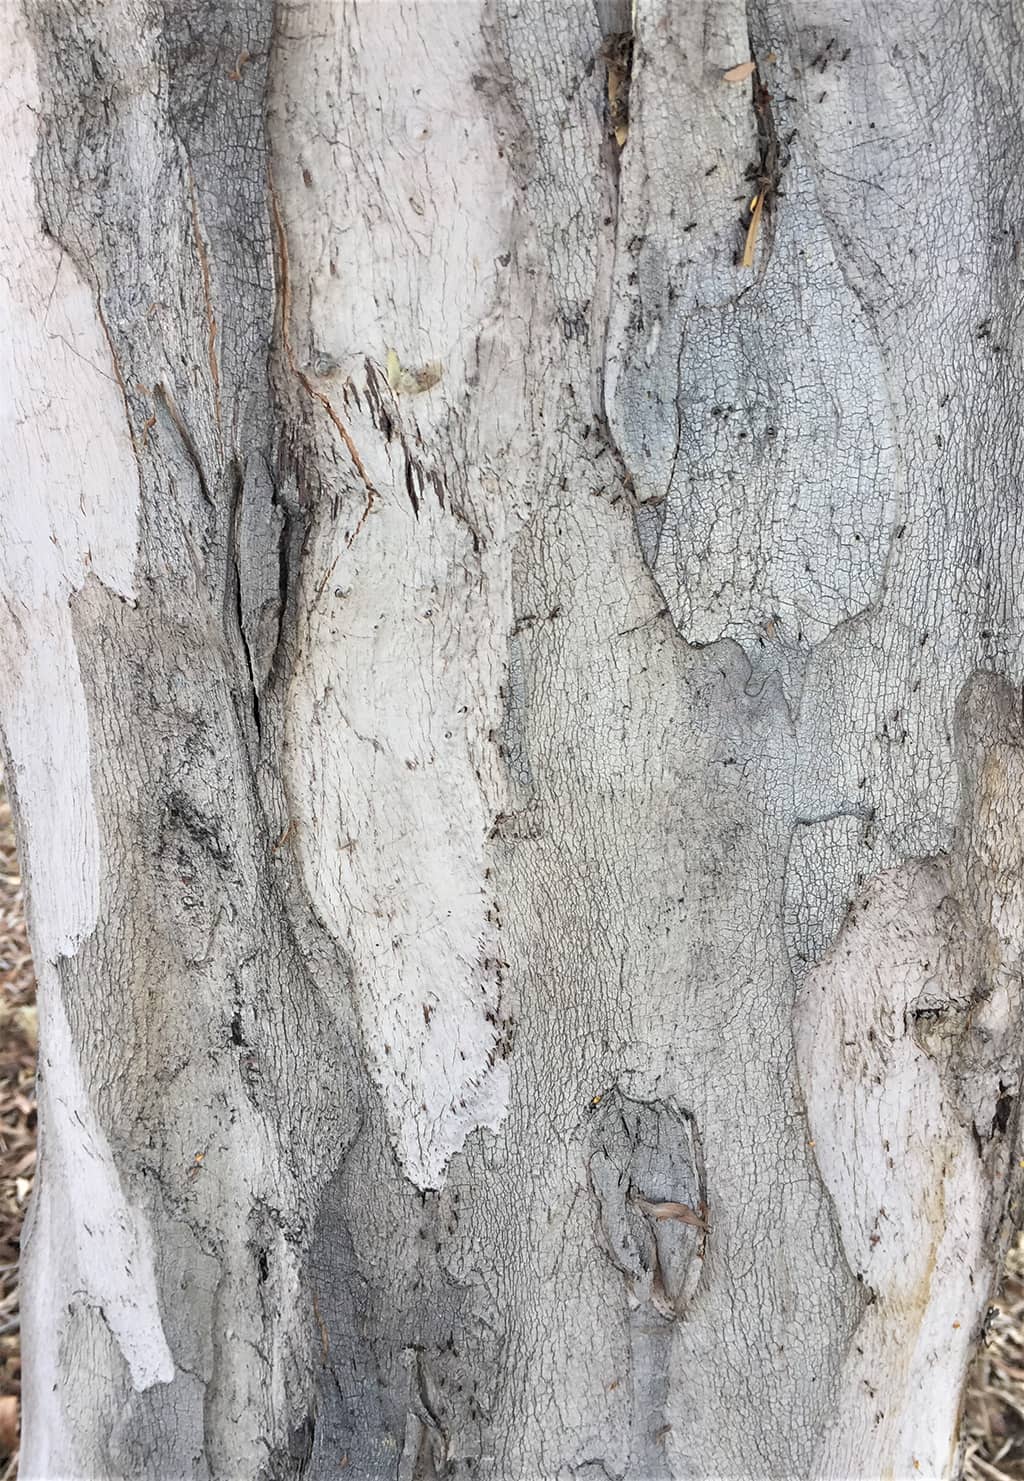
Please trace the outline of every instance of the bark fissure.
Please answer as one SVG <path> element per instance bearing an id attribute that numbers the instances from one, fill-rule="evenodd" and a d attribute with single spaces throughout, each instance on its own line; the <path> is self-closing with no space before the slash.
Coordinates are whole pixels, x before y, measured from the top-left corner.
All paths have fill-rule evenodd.
<path id="1" fill-rule="evenodd" d="M 765 258 L 770 254 L 775 230 L 774 218 L 780 196 L 783 175 L 788 159 L 780 142 L 772 105 L 772 95 L 758 63 L 754 32 L 751 26 L 748 8 L 748 28 L 749 54 L 754 63 L 751 79 L 751 99 L 756 122 L 757 144 L 757 160 L 747 169 L 746 178 L 754 185 L 754 196 L 749 204 L 744 223 L 744 243 L 742 252 L 736 254 L 736 262 L 744 268 L 752 268 L 759 235 L 763 232 L 765 243 Z M 791 143 L 795 135 L 786 140 L 786 146 Z"/>

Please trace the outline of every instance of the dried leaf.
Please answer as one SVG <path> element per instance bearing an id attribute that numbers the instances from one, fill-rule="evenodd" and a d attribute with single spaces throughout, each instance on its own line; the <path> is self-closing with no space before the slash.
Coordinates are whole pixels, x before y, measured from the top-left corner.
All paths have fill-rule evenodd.
<path id="1" fill-rule="evenodd" d="M 394 349 L 388 348 L 386 356 L 386 374 L 389 386 L 393 391 L 397 391 L 402 371 L 400 361 L 397 353 Z"/>
<path id="2" fill-rule="evenodd" d="M 702 1207 L 702 1212 L 697 1212 L 684 1203 L 673 1201 L 661 1201 L 653 1202 L 639 1197 L 636 1201 L 642 1211 L 659 1222 L 672 1219 L 707 1232 L 709 1228 L 706 1209 Z"/>
<path id="3" fill-rule="evenodd" d="M 764 193 L 760 192 L 755 198 L 752 207 L 751 219 L 748 227 L 741 265 L 745 268 L 752 268 L 754 264 L 754 254 L 762 217 Z"/>
<path id="4" fill-rule="evenodd" d="M 10 1395 L 0 1396 L 0 1454 L 10 1454 L 17 1449 L 19 1441 L 19 1403 L 17 1397 Z"/>
<path id="5" fill-rule="evenodd" d="M 722 80 L 731 83 L 741 83 L 750 78 L 756 69 L 756 62 L 752 60 L 738 64 L 727 70 L 722 75 Z"/>
<path id="6" fill-rule="evenodd" d="M 248 50 L 244 50 L 239 53 L 234 70 L 227 74 L 230 81 L 239 82 L 242 80 L 242 72 L 244 67 L 251 59 L 251 55 Z"/>
<path id="7" fill-rule="evenodd" d="M 441 380 L 442 368 L 439 362 L 430 362 L 418 368 L 403 367 L 395 350 L 388 348 L 385 365 L 387 379 L 390 387 L 395 394 L 416 395 L 429 390 Z"/>

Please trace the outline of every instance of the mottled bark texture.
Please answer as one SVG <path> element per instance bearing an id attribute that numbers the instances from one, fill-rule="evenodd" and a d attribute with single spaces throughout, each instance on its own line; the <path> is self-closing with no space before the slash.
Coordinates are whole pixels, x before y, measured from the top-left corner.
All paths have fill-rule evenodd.
<path id="1" fill-rule="evenodd" d="M 946 1476 L 954 1469 L 959 1392 L 1015 1205 L 1024 863 L 1021 229 L 1024 153 L 1021 11 L 1008 2 L 473 0 L 13 0 L 2 11 L 4 393 L 0 700 L 40 977 L 42 1167 L 26 1246 L 24 1478 L 632 1478 Z"/>

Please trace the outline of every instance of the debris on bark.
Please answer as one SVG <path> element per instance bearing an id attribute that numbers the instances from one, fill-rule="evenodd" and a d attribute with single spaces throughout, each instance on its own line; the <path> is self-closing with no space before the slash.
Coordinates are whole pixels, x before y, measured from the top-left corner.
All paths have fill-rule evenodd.
<path id="1" fill-rule="evenodd" d="M 599 55 L 607 67 L 607 90 L 609 115 L 616 142 L 621 151 L 628 139 L 629 106 L 629 95 L 633 53 L 633 32 L 621 32 L 606 36 Z"/>
<path id="2" fill-rule="evenodd" d="M 740 83 L 748 79 L 757 70 L 757 62 L 750 60 L 731 67 L 722 74 L 722 81 L 733 83 Z"/>
<path id="3" fill-rule="evenodd" d="M 386 360 L 386 373 L 389 386 L 395 394 L 414 395 L 428 391 L 440 381 L 443 372 L 439 362 L 432 361 L 416 368 L 403 366 L 395 349 L 388 349 Z"/>

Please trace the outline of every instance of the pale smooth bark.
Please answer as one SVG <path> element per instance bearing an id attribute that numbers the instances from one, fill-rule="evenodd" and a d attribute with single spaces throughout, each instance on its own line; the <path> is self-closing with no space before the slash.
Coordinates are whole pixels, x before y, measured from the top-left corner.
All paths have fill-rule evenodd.
<path id="1" fill-rule="evenodd" d="M 3 372 L 0 704 L 40 981 L 40 1173 L 25 1250 L 25 1477 L 689 1478 L 947 1476 L 955 1471 L 959 1393 L 1017 1205 L 1024 832 L 1021 629 L 1021 203 L 1024 191 L 1020 12 L 1012 5 L 531 0 L 34 1 L 0 10 Z"/>

